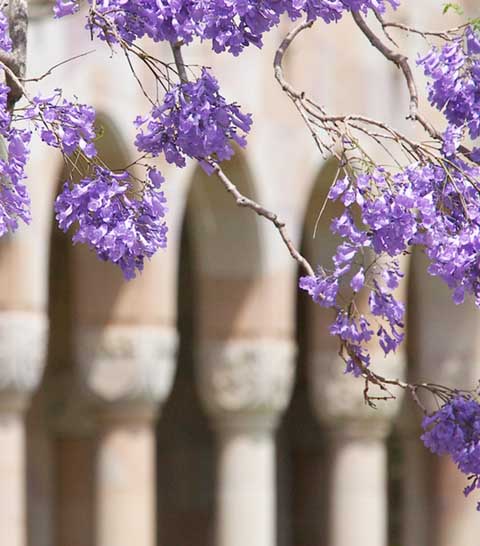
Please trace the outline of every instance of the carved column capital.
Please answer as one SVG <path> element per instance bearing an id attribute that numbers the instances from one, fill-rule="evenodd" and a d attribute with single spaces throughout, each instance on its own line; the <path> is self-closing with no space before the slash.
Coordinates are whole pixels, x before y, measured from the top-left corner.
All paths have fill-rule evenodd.
<path id="1" fill-rule="evenodd" d="M 318 351 L 310 356 L 308 364 L 309 386 L 311 402 L 317 417 L 321 423 L 332 429 L 340 428 L 347 434 L 365 436 L 382 436 L 386 435 L 394 418 L 400 410 L 403 392 L 397 390 L 393 391 L 397 398 L 396 400 L 378 401 L 376 410 L 365 404 L 364 395 L 365 381 L 344 373 L 345 365 L 337 353 L 329 351 Z M 390 355 L 386 358 L 382 355 L 372 355 L 372 369 L 377 369 L 383 376 L 403 379 L 405 374 L 405 358 L 402 353 Z M 372 396 L 384 396 L 387 394 L 374 385 L 370 385 L 369 392 Z"/>
<path id="2" fill-rule="evenodd" d="M 2 311 L 0 315 L 0 410 L 9 409 L 23 409 L 32 394 L 38 386 L 41 380 L 45 364 L 48 326 L 47 318 L 40 313 L 17 311 Z"/>
<path id="3" fill-rule="evenodd" d="M 296 348 L 291 340 L 264 339 L 240 340 L 206 341 L 201 344 L 199 360 L 196 368 L 199 391 L 205 408 L 218 427 L 224 424 L 228 426 L 275 426 L 281 414 L 289 402 L 293 386 Z"/>
<path id="4" fill-rule="evenodd" d="M 177 333 L 172 329 L 154 326 L 109 325 L 101 328 L 88 328 L 77 332 L 75 342 L 76 360 L 81 383 L 91 398 L 107 413 L 111 410 L 113 415 L 125 411 L 125 416 L 135 417 L 139 415 L 155 413 L 157 409 L 167 398 L 172 388 L 177 344 Z"/>

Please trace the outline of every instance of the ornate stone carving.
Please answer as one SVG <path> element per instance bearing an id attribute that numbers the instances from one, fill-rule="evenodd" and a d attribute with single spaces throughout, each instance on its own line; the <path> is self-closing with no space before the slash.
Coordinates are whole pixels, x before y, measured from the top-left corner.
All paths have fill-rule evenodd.
<path id="1" fill-rule="evenodd" d="M 345 365 L 337 353 L 329 351 L 325 352 L 319 351 L 311 356 L 309 363 L 309 385 L 311 401 L 317 416 L 327 426 L 342 423 L 346 425 L 352 424 L 356 427 L 361 428 L 365 427 L 373 431 L 373 425 L 387 425 L 398 412 L 400 408 L 402 396 L 402 391 L 393 391 L 397 395 L 397 400 L 377 401 L 377 409 L 372 409 L 364 401 L 364 380 L 344 373 Z M 385 358 L 381 354 L 376 358 L 372 354 L 373 369 L 377 369 L 383 376 L 403 379 L 405 372 L 405 357 L 400 353 Z M 384 392 L 374 385 L 370 385 L 369 392 L 372 396 L 386 396 Z"/>
<path id="2" fill-rule="evenodd" d="M 163 402 L 170 392 L 173 381 L 177 336 L 173 330 L 160 327 L 112 325 L 101 328 L 91 328 L 80 331 L 76 336 L 76 359 L 82 382 L 90 394 L 100 401 L 107 402 L 137 402 L 156 405 Z"/>
<path id="3" fill-rule="evenodd" d="M 200 349 L 200 355 L 196 370 L 200 395 L 209 414 L 216 418 L 229 417 L 236 415 L 263 415 L 276 418 L 286 407 L 290 399 L 293 384 L 295 363 L 294 358 L 296 350 L 294 344 L 288 340 L 262 339 L 245 340 L 213 341 L 204 343 Z"/>
<path id="4" fill-rule="evenodd" d="M 44 315 L 32 312 L 10 311 L 0 312 L 0 397 L 5 393 L 17 395 L 27 395 L 36 389 L 40 382 L 44 370 L 47 339 L 47 327 L 48 321 Z"/>

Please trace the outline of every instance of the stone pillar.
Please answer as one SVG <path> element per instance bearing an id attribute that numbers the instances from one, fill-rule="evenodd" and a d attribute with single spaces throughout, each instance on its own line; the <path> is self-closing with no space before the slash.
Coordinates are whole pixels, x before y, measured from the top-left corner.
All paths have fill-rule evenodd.
<path id="1" fill-rule="evenodd" d="M 48 378 L 46 387 L 48 398 L 47 406 L 50 426 L 54 439 L 55 474 L 56 472 L 54 501 L 55 523 L 55 545 L 81 546 L 94 544 L 94 449 L 95 425 L 89 401 L 73 368 L 58 370 Z"/>
<path id="2" fill-rule="evenodd" d="M 112 326 L 96 330 L 86 330 L 77 335 L 77 358 L 84 385 L 95 402 L 97 421 L 97 443 L 95 459 L 95 546 L 155 546 L 155 421 L 160 407 L 170 392 L 173 380 L 176 335 L 173 331 L 158 327 L 132 326 Z"/>
<path id="3" fill-rule="evenodd" d="M 460 472 L 450 458 L 444 457 L 432 456 L 432 472 L 434 479 L 432 501 L 434 509 L 434 517 L 433 538 L 430 543 L 436 546 L 449 546 L 453 544 L 460 544 L 464 546 L 477 546 L 480 529 L 479 515 L 476 506 L 479 497 L 472 493 L 472 498 L 465 498 L 462 493 L 467 481 L 465 475 Z"/>
<path id="4" fill-rule="evenodd" d="M 329 447 L 329 460 L 330 488 L 329 492 L 330 506 L 329 534 L 331 546 L 345 546 L 354 544 L 374 546 L 387 546 L 387 512 L 388 506 L 386 472 L 387 464 L 385 440 L 389 428 L 377 424 L 371 425 L 367 423 L 350 423 L 347 427 L 339 423 L 328 429 Z M 347 526 L 345 520 L 346 514 L 349 514 Z"/>
<path id="5" fill-rule="evenodd" d="M 27 312 L 6 311 L 0 314 L 0 527 L 0 544 L 11 546 L 26 546 L 26 466 L 24 414 L 32 394 L 39 384 L 43 371 L 45 359 L 47 321 L 43 315 Z"/>
<path id="6" fill-rule="evenodd" d="M 288 404 L 293 384 L 294 368 L 294 346 L 290 341 L 254 339 L 250 340 L 212 341 L 203 344 L 197 368 L 197 376 L 201 399 L 209 416 L 217 438 L 216 524 L 215 528 L 216 546 L 276 546 L 276 481 L 275 458 L 275 431 L 282 413 Z"/>
<path id="7" fill-rule="evenodd" d="M 432 544 L 432 531 L 439 523 L 433 516 L 434 503 L 432 497 L 432 487 L 433 483 L 432 476 L 432 461 L 436 459 L 425 447 L 420 438 L 422 431 L 421 426 L 422 412 L 411 398 L 406 396 L 399 421 L 399 432 L 401 439 L 404 473 L 402 482 L 402 493 L 403 503 L 401 529 L 402 536 L 401 541 L 402 546 L 417 546 L 421 544 Z"/>
<path id="8" fill-rule="evenodd" d="M 391 423 L 399 408 L 399 401 L 377 402 L 378 408 L 373 410 L 364 403 L 364 381 L 344 374 L 344 364 L 336 354 L 319 352 L 312 356 L 309 363 L 310 393 L 316 416 L 327 432 L 329 457 L 329 511 L 328 533 L 330 546 L 349 546 L 353 544 L 375 546 L 387 546 L 388 503 L 387 494 L 387 457 L 385 441 L 390 429 Z M 402 377 L 404 362 L 400 355 L 385 360 L 382 355 L 382 372 L 388 377 Z M 371 395 L 383 395 L 375 387 L 371 385 Z"/>

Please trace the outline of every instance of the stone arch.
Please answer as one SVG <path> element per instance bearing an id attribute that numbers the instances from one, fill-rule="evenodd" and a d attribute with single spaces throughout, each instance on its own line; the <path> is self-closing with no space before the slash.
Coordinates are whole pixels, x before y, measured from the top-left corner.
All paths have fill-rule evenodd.
<path id="1" fill-rule="evenodd" d="M 237 342 L 254 345 L 258 338 L 275 337 L 285 333 L 285 318 L 279 321 L 274 312 L 274 302 L 265 261 L 264 246 L 265 240 L 259 219 L 250 211 L 238 207 L 216 178 L 207 176 L 199 167 L 193 176 L 187 201 L 179 256 L 178 327 L 180 338 L 177 373 L 173 389 L 157 427 L 158 448 L 159 544 L 195 542 L 201 546 L 212 546 L 214 539 L 215 489 L 218 483 L 215 477 L 215 451 L 212 433 L 204 415 L 205 409 L 212 418 L 212 394 L 202 389 L 203 348 L 213 345 L 224 347 Z M 244 194 L 255 197 L 255 187 L 245 159 L 238 151 L 236 156 L 222 167 Z M 183 523 L 187 516 L 192 524 L 188 529 Z"/>
<path id="2" fill-rule="evenodd" d="M 69 544 L 73 545 L 92 544 L 94 533 L 93 489 L 94 485 L 94 452 L 93 423 L 77 380 L 75 342 L 76 331 L 83 326 L 101 326 L 110 320 L 115 313 L 125 282 L 112 264 L 101 263 L 88 249 L 72 246 L 70 237 L 58 229 L 53 217 L 53 208 L 50 203 L 51 225 L 49 252 L 47 312 L 50 326 L 48 337 L 46 368 L 42 382 L 32 401 L 27 417 L 28 475 L 28 527 L 29 543 L 41 546 Z M 101 113 L 96 117 L 103 136 L 97 142 L 98 155 L 113 170 L 131 162 L 124 141 L 110 118 Z M 70 174 L 65 167 L 57 175 L 59 188 Z"/>
<path id="3" fill-rule="evenodd" d="M 428 259 L 419 249 L 415 249 L 411 261 L 408 306 L 408 356 L 410 381 L 428 381 L 453 387 L 471 389 L 478 385 L 480 374 L 480 359 L 478 339 L 480 316 L 471 298 L 460 306 L 453 303 L 450 289 L 439 279 L 428 275 Z M 480 522 L 471 499 L 465 499 L 462 492 L 467 480 L 447 457 L 432 456 L 419 440 L 421 412 L 412 404 L 403 411 L 407 424 L 403 426 L 402 439 L 408 473 L 404 468 L 404 498 L 408 500 L 404 507 L 403 543 L 407 546 L 423 542 L 437 546 L 460 543 L 470 546 L 475 544 L 480 530 Z M 430 397 L 424 400 L 430 410 L 435 410 L 437 406 Z"/>
<path id="4" fill-rule="evenodd" d="M 208 177 L 199 166 L 193 173 L 186 203 L 178 253 L 177 325 L 179 336 L 179 348 L 177 358 L 177 370 L 172 392 L 167 402 L 157 425 L 158 546 L 175 543 L 187 544 L 194 542 L 199 546 L 214 546 L 214 521 L 215 452 L 213 436 L 200 401 L 195 379 L 195 370 L 199 345 L 205 337 L 224 338 L 237 335 L 236 329 L 240 329 L 243 335 L 252 335 L 252 310 L 242 308 L 252 304 L 247 301 L 258 295 L 257 282 L 261 269 L 260 243 L 256 218 L 249 210 L 240 210 L 214 177 Z M 251 196 L 253 184 L 246 162 L 237 154 L 223 167 L 243 192 Z M 235 292 L 230 299 L 229 290 Z M 190 523 L 185 525 L 186 517 Z"/>
<path id="5" fill-rule="evenodd" d="M 260 329 L 261 314 L 254 301 L 260 296 L 259 291 L 265 288 L 258 283 L 262 275 L 262 244 L 259 220 L 252 211 L 238 207 L 232 198 L 214 177 L 209 177 L 199 166 L 193 176 L 187 204 L 188 225 L 196 274 L 194 281 L 197 289 L 199 326 L 201 336 L 216 338 L 223 338 L 235 336 L 250 336 Z M 242 193 L 254 196 L 255 189 L 248 165 L 239 152 L 224 166 L 225 171 Z"/>
<path id="6" fill-rule="evenodd" d="M 178 258 L 177 301 L 177 330 L 179 338 L 176 372 L 172 391 L 164 407 L 156 428 L 157 444 L 157 546 L 166 546 L 170 544 L 195 544 L 199 546 L 213 546 L 213 518 L 214 452 L 212 435 L 201 407 L 194 381 L 194 366 L 196 339 L 195 315 L 198 311 L 198 304 L 195 279 L 196 273 L 188 214 L 181 233 Z"/>
<path id="7" fill-rule="evenodd" d="M 326 447 L 325 435 L 317 423 L 310 400 L 309 387 L 308 359 L 315 347 L 326 348 L 311 333 L 326 327 L 329 316 L 320 310 L 318 317 L 316 306 L 311 305 L 310 298 L 295 285 L 293 289 L 296 295 L 296 339 L 298 347 L 296 370 L 296 380 L 291 403 L 287 411 L 284 423 L 280 431 L 280 442 L 282 446 L 279 459 L 279 502 L 280 506 L 279 529 L 280 545 L 316 546 L 327 542 L 328 504 L 323 483 L 327 480 L 326 469 Z M 334 249 L 335 241 L 328 230 L 329 221 L 335 216 L 331 208 L 325 208 L 320 218 L 328 190 L 335 177 L 337 169 L 335 161 L 331 160 L 326 163 L 315 178 L 303 218 L 301 251 L 314 267 L 319 264 L 326 265 L 328 257 Z M 320 338 L 327 339 L 324 331 Z M 303 275 L 303 271 L 298 270 L 298 276 Z"/>
<path id="8" fill-rule="evenodd" d="M 357 380 L 343 375 L 343 364 L 338 355 L 338 340 L 329 335 L 329 325 L 334 317 L 333 313 L 315 304 L 304 294 L 299 294 L 297 310 L 297 339 L 299 346 L 297 382 L 288 417 L 284 440 L 290 444 L 290 495 L 293 500 L 292 521 L 290 529 L 292 543 L 307 546 L 327 542 L 337 545 L 347 543 L 349 531 L 342 527 L 340 512 L 355 500 L 358 489 L 365 488 L 365 495 L 374 499 L 354 525 L 359 541 L 370 540 L 372 544 L 383 544 L 387 536 L 387 450 L 385 441 L 395 410 L 389 407 L 370 414 L 363 401 L 362 386 Z M 340 203 L 327 201 L 328 190 L 339 174 L 336 161 L 332 159 L 325 163 L 313 186 L 305 213 L 302 246 L 303 253 L 314 267 L 332 268 L 331 258 L 341 240 L 330 232 L 331 221 L 343 210 Z M 372 533 L 362 522 L 363 518 L 378 518 L 377 527 Z M 350 467 L 365 464 L 364 474 Z M 369 471 L 372 480 L 365 481 Z"/>

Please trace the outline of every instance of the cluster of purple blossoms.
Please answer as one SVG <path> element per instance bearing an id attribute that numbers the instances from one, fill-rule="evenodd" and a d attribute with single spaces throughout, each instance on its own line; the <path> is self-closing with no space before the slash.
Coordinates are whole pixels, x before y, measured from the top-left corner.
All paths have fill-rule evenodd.
<path id="1" fill-rule="evenodd" d="M 371 362 L 365 345 L 375 334 L 384 353 L 396 350 L 403 338 L 404 306 L 393 297 L 401 277 L 398 258 L 415 245 L 420 245 L 430 260 L 429 273 L 439 277 L 451 288 L 455 303 L 463 303 L 466 294 L 473 294 L 480 307 L 480 195 L 477 182 L 480 178 L 480 167 L 460 155 L 459 150 L 466 131 L 472 139 L 480 135 L 480 37 L 472 27 L 467 27 L 464 33 L 440 50 L 435 48 L 420 61 L 431 80 L 429 97 L 432 104 L 445 114 L 448 124 L 444 134 L 442 151 L 445 161 L 417 161 L 394 175 L 382 168 L 338 179 L 329 191 L 329 199 L 342 201 L 345 211 L 332 222 L 331 230 L 343 239 L 333 257 L 333 271 L 319 270 L 315 277 L 305 277 L 300 280 L 300 287 L 306 290 L 318 304 L 337 310 L 337 319 L 331 327 L 331 333 L 339 336 L 350 357 L 347 361 L 347 370 L 357 373 Z M 353 298 L 362 289 L 368 293 L 368 316 L 380 318 L 380 326 L 373 331 L 370 318 L 358 312 L 346 311 Z"/>
<path id="2" fill-rule="evenodd" d="M 243 114 L 237 104 L 227 102 L 220 93 L 218 82 L 205 68 L 200 77 L 195 81 L 177 85 L 165 95 L 163 104 L 155 106 L 147 118 L 137 118 L 136 125 L 140 129 L 135 142 L 139 151 L 147 153 L 154 157 L 163 152 L 167 161 L 181 167 L 185 166 L 187 156 L 201 161 L 203 166 L 207 167 L 205 159 L 211 157 L 220 161 L 228 159 L 233 155 L 232 141 L 244 147 L 246 143 L 245 136 L 250 129 L 252 121 L 250 115 Z"/>
<path id="3" fill-rule="evenodd" d="M 118 36 L 130 43 L 145 36 L 149 37 L 155 41 L 165 41 L 190 43 L 195 37 L 211 41 L 213 50 L 219 52 L 227 50 L 236 55 L 251 43 L 259 47 L 262 43 L 262 36 L 279 23 L 280 16 L 285 13 L 293 20 L 305 15 L 311 20 L 320 18 L 327 22 L 338 21 L 347 10 L 364 11 L 371 9 L 383 14 L 388 4 L 396 8 L 400 3 L 396 0 L 246 0 L 242 1 L 220 0 L 130 0 L 105 0 L 95 6 L 97 14 L 91 17 L 89 25 L 101 38 L 113 42 L 118 41 Z M 56 0 L 55 13 L 57 17 L 71 14 L 79 9 L 79 2 L 74 0 Z"/>
<path id="4" fill-rule="evenodd" d="M 64 99 L 60 90 L 56 90 L 50 97 L 34 97 L 25 112 L 25 118 L 29 120 L 47 145 L 58 148 L 66 157 L 80 151 L 90 162 L 94 173 L 75 184 L 67 181 L 56 201 L 55 210 L 59 228 L 66 232 L 74 225 L 73 243 L 85 243 L 102 259 L 119 265 L 127 279 L 134 278 L 137 270 L 143 270 L 144 258 L 150 258 L 160 248 L 166 248 L 167 230 L 165 220 L 166 200 L 162 189 L 163 177 L 153 168 L 148 170 L 148 176 L 140 192 L 135 191 L 136 185 L 128 171 L 114 172 L 94 162 L 97 155 L 95 144 L 95 110 L 91 107 Z"/>
<path id="5" fill-rule="evenodd" d="M 404 190 L 408 183 L 406 176 L 397 175 L 394 184 L 388 178 L 388 173 L 379 168 L 368 174 L 361 174 L 354 178 L 349 177 L 339 178 L 331 188 L 328 196 L 330 200 L 341 200 L 345 208 L 342 214 L 333 220 L 331 230 L 343 239 L 333 258 L 333 271 L 327 272 L 321 268 L 315 277 L 301 277 L 299 287 L 305 290 L 321 305 L 336 310 L 336 318 L 330 329 L 331 334 L 339 337 L 347 351 L 347 370 L 357 375 L 370 364 L 370 356 L 365 346 L 375 334 L 385 354 L 396 350 L 403 339 L 404 314 L 405 310 L 404 304 L 395 299 L 394 293 L 402 276 L 398 258 L 407 251 L 416 232 L 415 203 Z M 368 305 L 369 315 L 375 317 L 377 325 L 373 331 L 372 322 L 365 314 L 351 312 L 349 303 L 361 291 L 368 291 Z"/>
<path id="6" fill-rule="evenodd" d="M 480 487 L 480 404 L 474 399 L 463 396 L 457 395 L 444 404 L 440 410 L 423 419 L 422 425 L 425 432 L 421 437 L 426 447 L 438 455 L 449 455 L 462 473 L 469 477 L 470 483 L 464 490 L 465 495 L 469 494 L 475 489 Z M 476 508 L 480 511 L 480 502 Z"/>
<path id="7" fill-rule="evenodd" d="M 6 15 L 3 11 L 0 11 L 0 49 L 9 52 L 12 50 L 12 42 L 10 38 L 9 31 L 9 24 L 8 19 Z"/>
<path id="8" fill-rule="evenodd" d="M 473 140 L 480 137 L 480 34 L 473 26 L 467 26 L 464 32 L 441 49 L 433 48 L 428 55 L 419 61 L 431 82 L 429 86 L 429 101 L 444 114 L 448 123 L 444 135 L 443 154 L 448 161 L 443 170 L 448 173 L 448 178 L 444 184 L 444 174 L 437 169 L 436 174 L 437 181 L 434 201 L 441 201 L 441 213 L 431 209 L 429 221 L 431 228 L 420 243 L 426 245 L 426 253 L 431 260 L 430 273 L 441 277 L 453 291 L 453 298 L 456 303 L 463 303 L 466 292 L 473 294 L 480 307 L 480 217 L 479 213 L 480 201 L 477 182 L 480 178 L 480 169 L 476 163 L 480 158 L 480 150 L 474 148 L 470 156 L 473 163 L 461 157 L 459 150 L 466 133 Z"/>
<path id="9" fill-rule="evenodd" d="M 37 128 L 41 138 L 47 145 L 58 148 L 67 155 L 71 155 L 75 152 L 80 151 L 88 158 L 93 158 L 96 154 L 94 142 L 96 135 L 94 125 L 96 117 L 95 111 L 92 107 L 68 100 L 62 97 L 61 89 L 56 89 L 52 95 L 46 97 L 38 96 L 34 97 L 25 115 L 29 119 L 37 121 Z"/>
<path id="10" fill-rule="evenodd" d="M 429 99 L 432 105 L 444 113 L 449 125 L 446 135 L 448 142 L 453 142 L 453 147 L 461 141 L 465 129 L 473 140 L 480 137 L 480 35 L 474 27 L 468 26 L 463 33 L 440 49 L 435 47 L 424 57 L 418 61 L 423 68 L 425 74 L 431 81 L 429 85 Z M 452 145 L 449 149 L 445 150 L 447 154 L 452 154 Z"/>
<path id="11" fill-rule="evenodd" d="M 30 208 L 30 199 L 24 182 L 25 177 L 25 169 L 29 153 L 29 145 L 31 136 L 29 132 L 11 127 L 11 116 L 7 108 L 7 101 L 9 89 L 6 85 L 0 83 L 0 235 L 17 230 L 19 220 L 29 224 L 31 219 Z"/>
<path id="12" fill-rule="evenodd" d="M 307 290 L 318 304 L 336 309 L 338 313 L 337 321 L 342 323 L 340 339 L 350 347 L 357 347 L 354 352 L 359 354 L 360 346 L 365 344 L 368 320 L 361 315 L 362 328 L 358 316 L 345 315 L 345 295 L 339 292 L 351 277 L 350 288 L 354 295 L 364 288 L 369 291 L 369 313 L 382 319 L 383 325 L 376 330 L 380 345 L 385 353 L 395 350 L 404 337 L 402 333 L 404 306 L 393 297 L 401 276 L 398 259 L 414 245 L 421 245 L 430 260 L 429 272 L 445 281 L 451 289 L 455 303 L 462 303 L 466 294 L 473 294 L 480 304 L 480 196 L 475 180 L 480 179 L 480 168 L 454 160 L 449 167 L 430 164 L 413 163 L 402 172 L 392 175 L 381 168 L 375 169 L 372 173 L 338 179 L 329 192 L 329 199 L 341 199 L 345 207 L 344 212 L 332 222 L 331 230 L 344 239 L 333 258 L 334 271 L 320 270 L 315 278 L 309 277 L 301 279 L 300 287 Z M 338 335 L 338 325 L 334 324 L 332 332 Z M 368 358 L 360 358 L 368 366 Z M 347 329 L 347 317 L 352 328 Z"/>
<path id="13" fill-rule="evenodd" d="M 471 27 L 467 27 L 462 35 L 440 49 L 435 48 L 420 61 L 431 82 L 429 89 L 429 101 L 445 115 L 447 122 L 440 159 L 417 161 L 394 175 L 378 167 L 367 173 L 355 174 L 338 179 L 329 191 L 329 199 L 342 201 L 345 211 L 332 222 L 331 230 L 343 239 L 334 256 L 332 270 L 319 269 L 316 277 L 305 277 L 300 280 L 300 287 L 307 291 L 318 304 L 336 310 L 336 319 L 329 330 L 339 337 L 348 356 L 346 371 L 358 376 L 370 362 L 368 347 L 374 335 L 385 354 L 396 349 L 403 338 L 404 305 L 396 300 L 394 292 L 402 276 L 399 266 L 399 258 L 415 245 L 421 246 L 430 260 L 429 273 L 441 278 L 452 290 L 454 303 L 461 304 L 467 294 L 473 295 L 480 307 L 480 173 L 478 148 L 470 154 L 461 144 L 467 135 L 472 139 L 480 137 L 480 35 Z M 457 395 L 446 402 L 442 408 L 423 420 L 424 433 L 422 438 L 426 446 L 439 455 L 448 454 L 471 482 L 465 490 L 466 495 L 480 486 L 480 405 L 475 398 Z M 363 315 L 350 304 L 361 290 L 368 295 L 368 308 Z M 378 317 L 380 326 L 372 327 Z"/>
<path id="14" fill-rule="evenodd" d="M 66 183 L 55 204 L 56 217 L 60 228 L 65 231 L 74 226 L 73 243 L 86 243 L 101 259 L 110 261 L 119 265 L 127 279 L 134 278 L 136 270 L 143 270 L 145 256 L 149 258 L 160 248 L 165 248 L 167 241 L 167 227 L 164 220 L 166 212 L 166 200 L 161 187 L 164 180 L 160 173 L 154 169 L 148 170 L 148 178 L 139 195 L 135 195 L 135 183 L 127 172 L 115 173 L 100 167 L 96 167 L 92 176 L 83 179 L 77 184 Z"/>

